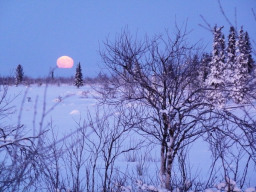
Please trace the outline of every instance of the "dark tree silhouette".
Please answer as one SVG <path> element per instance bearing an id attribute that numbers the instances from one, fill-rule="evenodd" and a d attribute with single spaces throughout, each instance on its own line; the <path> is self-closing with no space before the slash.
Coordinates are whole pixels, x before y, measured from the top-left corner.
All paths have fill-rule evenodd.
<path id="1" fill-rule="evenodd" d="M 19 64 L 16 69 L 16 85 L 20 84 L 23 80 L 24 75 L 23 68 L 20 64 Z"/>
<path id="2" fill-rule="evenodd" d="M 83 87 L 83 78 L 81 66 L 79 61 L 79 64 L 77 65 L 75 79 L 75 83 L 74 83 L 77 88 L 81 87 L 82 85 Z"/>
<path id="3" fill-rule="evenodd" d="M 198 71 L 199 75 L 198 77 L 200 81 L 201 82 L 205 83 L 205 82 L 210 72 L 210 71 L 211 55 L 207 53 L 204 53 L 202 56 L 200 63 L 199 72 Z"/>

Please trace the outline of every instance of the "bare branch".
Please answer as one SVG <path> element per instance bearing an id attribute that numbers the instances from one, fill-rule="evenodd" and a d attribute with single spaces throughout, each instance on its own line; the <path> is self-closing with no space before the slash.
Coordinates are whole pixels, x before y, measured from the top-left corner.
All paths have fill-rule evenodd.
<path id="1" fill-rule="evenodd" d="M 218 0 L 219 7 L 221 12 L 223 16 L 226 20 L 230 26 L 235 26 L 237 25 L 233 25 L 227 16 L 221 4 L 220 0 Z"/>

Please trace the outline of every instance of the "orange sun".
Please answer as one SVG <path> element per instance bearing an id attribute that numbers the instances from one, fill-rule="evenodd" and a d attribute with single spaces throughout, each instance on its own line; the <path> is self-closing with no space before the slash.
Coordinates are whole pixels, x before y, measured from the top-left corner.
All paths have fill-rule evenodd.
<path id="1" fill-rule="evenodd" d="M 58 68 L 72 68 L 74 63 L 73 59 L 71 57 L 67 56 L 62 56 L 57 59 L 57 64 Z"/>

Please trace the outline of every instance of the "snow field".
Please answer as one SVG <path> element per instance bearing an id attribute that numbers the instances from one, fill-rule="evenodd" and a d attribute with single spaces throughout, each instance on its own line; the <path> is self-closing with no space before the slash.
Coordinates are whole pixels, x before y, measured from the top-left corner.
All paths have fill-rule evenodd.
<path id="1" fill-rule="evenodd" d="M 55 85 L 45 86 L 32 85 L 28 87 L 24 86 L 13 86 L 9 87 L 8 94 L 11 97 L 17 97 L 12 104 L 16 109 L 16 113 L 12 114 L 5 120 L 5 124 L 11 124 L 13 125 L 20 122 L 26 126 L 26 134 L 36 133 L 42 119 L 42 115 L 44 110 L 44 106 L 46 107 L 45 112 L 50 111 L 44 119 L 44 128 L 47 129 L 51 128 L 52 130 L 47 133 L 47 137 L 52 137 L 52 133 L 57 136 L 58 140 L 76 131 L 83 122 L 87 123 L 88 117 L 88 112 L 94 116 L 97 110 L 97 106 L 98 102 L 96 97 L 99 97 L 98 93 L 91 87 L 94 85 L 86 85 L 78 89 L 74 86 L 64 85 L 59 86 Z M 140 179 L 149 184 L 148 188 L 154 188 L 149 183 L 156 184 L 158 181 L 158 172 L 160 164 L 159 146 L 155 144 L 150 143 L 147 141 L 140 150 L 128 152 L 123 154 L 116 160 L 115 167 L 120 173 L 120 175 L 124 174 L 130 176 Z M 207 145 L 201 138 L 192 144 L 188 151 L 188 156 L 191 168 L 191 174 L 205 181 L 207 177 L 211 163 L 211 154 Z M 131 131 L 129 134 L 125 136 L 124 141 L 121 145 L 123 149 L 146 139 Z M 256 186 L 256 168 L 251 166 L 248 171 L 248 182 L 252 186 Z M 86 129 L 88 139 L 89 139 L 97 144 L 98 140 L 97 136 L 88 129 Z M 104 162 L 101 156 L 97 164 L 100 167 L 104 167 Z M 67 142 L 72 142 L 72 137 L 67 137 Z M 83 158 L 88 159 L 88 153 L 85 153 Z M 112 117 L 119 114 L 112 113 Z M 174 170 L 178 170 L 178 167 L 174 167 Z M 241 162 L 245 163 L 242 158 Z M 221 169 L 221 164 L 218 165 Z M 129 105 L 126 106 L 128 109 Z"/>

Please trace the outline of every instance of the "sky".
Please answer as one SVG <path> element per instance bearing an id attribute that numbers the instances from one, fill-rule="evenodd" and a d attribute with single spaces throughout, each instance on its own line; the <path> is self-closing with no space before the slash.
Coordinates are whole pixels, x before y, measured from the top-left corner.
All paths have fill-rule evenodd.
<path id="1" fill-rule="evenodd" d="M 84 77 L 94 77 L 105 68 L 99 54 L 99 50 L 104 48 L 104 41 L 108 38 L 111 42 L 124 29 L 128 29 L 131 34 L 137 34 L 139 39 L 147 35 L 151 37 L 155 35 L 163 34 L 167 31 L 172 34 L 175 28 L 175 21 L 180 27 L 187 21 L 188 28 L 191 32 L 188 40 L 193 43 L 199 41 L 203 43 L 206 52 L 211 52 L 212 40 L 212 34 L 198 25 L 204 23 L 200 16 L 201 15 L 212 25 L 223 25 L 227 37 L 229 26 L 220 11 L 219 5 L 217 0 L 105 0 L 107 1 L 91 0 L 0 0 L 0 76 L 14 76 L 17 65 L 22 64 L 25 75 L 32 77 L 47 77 L 50 70 L 56 67 L 56 60 L 61 56 L 66 55 L 72 57 L 74 61 L 74 67 L 70 69 L 55 69 L 55 76 L 62 76 L 67 77 L 74 76 L 76 66 L 80 61 L 82 68 Z M 255 37 L 256 31 L 256 21 L 253 16 L 251 9 L 256 9 L 256 0 L 222 0 L 223 9 L 232 22 L 235 23 L 235 8 L 237 15 L 237 24 L 239 28 L 242 24 L 246 31 L 248 31 L 251 38 Z"/>

